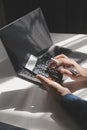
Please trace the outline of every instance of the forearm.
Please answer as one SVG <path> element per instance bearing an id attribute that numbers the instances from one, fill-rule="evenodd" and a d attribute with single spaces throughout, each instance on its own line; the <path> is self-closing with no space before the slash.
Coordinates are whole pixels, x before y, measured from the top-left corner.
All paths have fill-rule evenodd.
<path id="1" fill-rule="evenodd" d="M 72 94 L 68 94 L 64 96 L 61 98 L 61 105 L 68 113 L 69 114 L 76 120 L 78 124 L 80 124 L 82 128 L 86 128 L 87 130 L 87 101 L 83 100 L 80 98 L 79 98 L 76 96 Z"/>

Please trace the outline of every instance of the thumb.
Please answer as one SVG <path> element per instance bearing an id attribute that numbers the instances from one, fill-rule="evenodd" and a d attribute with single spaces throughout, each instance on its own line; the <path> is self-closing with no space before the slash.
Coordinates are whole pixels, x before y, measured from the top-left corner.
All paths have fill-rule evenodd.
<path id="1" fill-rule="evenodd" d="M 58 89 L 58 88 L 60 85 L 54 81 L 51 80 L 41 75 L 38 75 L 36 76 L 43 84 L 44 85 L 47 87 L 48 85 L 48 87 L 52 87 L 56 89 Z"/>
<path id="2" fill-rule="evenodd" d="M 41 81 L 43 85 L 48 86 L 52 85 L 52 81 L 49 79 L 41 75 L 37 75 L 36 77 Z"/>
<path id="3" fill-rule="evenodd" d="M 38 75 L 35 76 L 43 83 L 44 81 L 44 83 L 48 83 L 49 82 L 49 78 L 48 80 L 47 78 L 43 76 L 38 74 Z"/>

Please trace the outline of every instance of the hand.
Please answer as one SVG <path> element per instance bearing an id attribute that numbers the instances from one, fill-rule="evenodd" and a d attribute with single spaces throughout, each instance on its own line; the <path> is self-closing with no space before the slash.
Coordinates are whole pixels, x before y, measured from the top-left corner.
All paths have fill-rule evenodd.
<path id="1" fill-rule="evenodd" d="M 59 95 L 59 96 L 63 96 L 67 94 L 71 93 L 69 89 L 65 87 L 62 86 L 56 82 L 44 77 L 44 76 L 39 75 L 35 76 L 40 80 L 45 87 L 50 88 L 55 88 L 57 91 Z"/>
<path id="2" fill-rule="evenodd" d="M 70 77 L 71 79 L 76 80 L 82 80 L 80 79 L 84 80 L 82 79 L 87 79 L 87 68 L 84 68 L 82 67 L 77 63 L 73 60 L 69 58 L 63 54 L 59 55 L 53 58 L 56 60 L 52 62 L 49 67 L 51 67 L 55 66 L 55 69 L 57 69 L 61 66 L 63 66 L 62 70 L 61 68 L 60 71 L 61 73 L 66 75 Z M 69 71 L 71 70 L 67 68 L 74 68 L 76 70 L 77 74 L 78 75 L 75 75 L 71 72 L 73 71 Z"/>

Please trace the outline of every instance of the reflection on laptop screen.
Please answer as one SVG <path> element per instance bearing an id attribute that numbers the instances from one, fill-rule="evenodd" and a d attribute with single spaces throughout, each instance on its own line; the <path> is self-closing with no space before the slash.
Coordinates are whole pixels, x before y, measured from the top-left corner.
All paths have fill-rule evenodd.
<path id="1" fill-rule="evenodd" d="M 42 51 L 48 48 L 52 45 L 52 41 L 46 24 L 45 20 L 41 11 L 41 9 L 37 9 L 19 19 L 4 27 L 0 30 L 0 37 L 4 45 L 11 60 L 15 69 L 19 68 L 18 67 L 18 65 L 20 65 L 27 61 L 31 53 L 32 54 L 36 55 L 38 54 Z"/>

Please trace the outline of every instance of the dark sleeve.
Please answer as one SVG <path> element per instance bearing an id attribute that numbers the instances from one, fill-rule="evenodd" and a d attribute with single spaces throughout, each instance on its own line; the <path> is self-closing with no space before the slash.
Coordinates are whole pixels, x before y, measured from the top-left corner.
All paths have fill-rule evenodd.
<path id="1" fill-rule="evenodd" d="M 68 94 L 64 96 L 61 98 L 61 104 L 64 109 L 69 113 L 69 115 L 73 117 L 74 119 L 80 126 L 83 130 L 87 130 L 87 101 L 84 100 L 72 94 Z"/>

